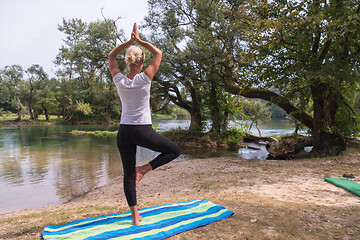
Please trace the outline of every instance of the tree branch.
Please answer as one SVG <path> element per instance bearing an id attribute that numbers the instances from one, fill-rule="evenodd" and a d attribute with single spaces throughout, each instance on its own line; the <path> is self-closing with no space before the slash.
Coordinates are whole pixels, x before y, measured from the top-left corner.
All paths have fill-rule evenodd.
<path id="1" fill-rule="evenodd" d="M 332 42 L 331 42 L 330 38 L 329 41 L 328 39 L 324 45 L 324 47 L 318 60 L 322 63 L 325 58 L 328 52 Z"/>
<path id="2" fill-rule="evenodd" d="M 243 89 L 233 85 L 224 85 L 225 89 L 229 92 L 236 95 L 240 95 L 249 98 L 256 98 L 265 100 L 275 104 L 283 109 L 287 113 L 300 121 L 311 130 L 313 127 L 313 118 L 309 115 L 301 111 L 291 104 L 288 99 L 271 91 L 264 89 L 249 88 Z"/>
<path id="3" fill-rule="evenodd" d="M 320 40 L 320 33 L 321 32 L 317 31 L 315 37 L 312 48 L 311 53 L 312 51 L 313 56 L 317 56 L 316 55 L 318 51 Z"/>

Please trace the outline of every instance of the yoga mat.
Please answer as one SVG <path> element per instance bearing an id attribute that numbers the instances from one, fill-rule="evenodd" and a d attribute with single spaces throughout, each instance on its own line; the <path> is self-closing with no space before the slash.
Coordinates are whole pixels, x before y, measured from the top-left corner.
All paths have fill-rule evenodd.
<path id="1" fill-rule="evenodd" d="M 357 183 L 353 181 L 343 178 L 325 178 L 324 180 L 337 186 L 347 190 L 353 193 L 358 196 L 360 196 L 360 184 Z"/>
<path id="2" fill-rule="evenodd" d="M 175 203 L 140 209 L 139 212 L 143 219 L 138 226 L 132 225 L 132 221 L 131 212 L 108 215 L 81 220 L 59 226 L 46 226 L 42 234 L 43 239 L 47 240 L 60 239 L 117 239 L 121 240 L 130 239 L 144 239 L 148 240 L 157 239 L 164 239 L 182 232 L 202 226 L 230 217 L 233 213 L 225 208 L 204 200 L 194 200 L 190 201 Z"/>

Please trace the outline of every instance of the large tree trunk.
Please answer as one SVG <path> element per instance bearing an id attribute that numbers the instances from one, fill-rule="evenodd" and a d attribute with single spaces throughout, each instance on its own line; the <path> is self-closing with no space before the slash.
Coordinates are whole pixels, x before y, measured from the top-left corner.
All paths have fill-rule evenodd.
<path id="1" fill-rule="evenodd" d="M 30 96 L 28 100 L 28 104 L 30 119 L 33 120 L 35 119 L 34 116 L 32 108 L 32 89 L 30 92 Z"/>
<path id="2" fill-rule="evenodd" d="M 24 114 L 23 115 L 24 109 L 24 108 L 19 98 L 17 96 L 18 106 L 18 113 L 17 111 L 18 118 L 14 121 L 21 121 L 22 117 Z"/>
<path id="3" fill-rule="evenodd" d="M 314 118 L 313 122 L 312 135 L 314 147 L 313 148 L 313 152 L 318 153 L 322 155 L 336 155 L 338 154 L 346 149 L 346 144 L 345 137 L 336 129 L 334 121 L 337 108 L 337 103 L 340 96 L 338 92 L 333 89 L 327 84 L 323 83 L 319 80 L 314 80 L 311 88 L 313 99 L 313 104 Z"/>
<path id="4" fill-rule="evenodd" d="M 175 104 L 185 109 L 189 112 L 191 117 L 191 121 L 189 129 L 192 130 L 200 130 L 202 129 L 202 125 L 201 112 L 199 103 L 197 95 L 193 95 L 193 101 L 183 100 L 180 96 L 180 92 L 178 92 L 177 97 L 173 96 L 169 94 L 168 96 L 171 101 Z"/>
<path id="5" fill-rule="evenodd" d="M 44 104 L 45 103 L 42 103 L 42 107 L 44 111 L 45 116 L 47 121 L 49 120 L 49 115 L 47 109 Z"/>
<path id="6" fill-rule="evenodd" d="M 219 106 L 217 99 L 217 92 L 216 87 L 217 86 L 213 85 L 211 87 L 210 101 L 211 105 L 210 104 L 211 109 L 212 121 L 212 126 L 211 131 L 218 133 L 220 133 L 221 129 L 220 125 Z"/>
<path id="7" fill-rule="evenodd" d="M 192 130 L 201 130 L 202 128 L 202 124 L 200 111 L 195 111 L 197 110 L 190 112 L 191 116 L 191 121 L 189 129 Z"/>
<path id="8" fill-rule="evenodd" d="M 62 109 L 61 113 L 64 121 L 69 121 L 71 117 L 69 111 L 69 110 L 71 103 L 71 94 L 69 90 L 71 86 L 70 81 L 69 79 L 69 83 L 68 84 L 65 78 L 63 78 L 62 81 L 62 96 L 61 101 Z M 71 72 L 70 74 L 70 78 L 71 78 Z"/>
<path id="9" fill-rule="evenodd" d="M 200 106 L 201 98 L 194 87 L 189 81 L 185 81 L 184 84 L 188 90 L 190 92 L 192 101 L 187 100 L 182 98 L 180 91 L 176 85 L 165 85 L 165 95 L 175 104 L 185 109 L 190 113 L 191 117 L 191 121 L 189 129 L 198 131 L 202 129 L 202 125 L 201 112 Z M 170 90 L 169 89 L 176 94 L 176 96 L 169 94 Z"/>

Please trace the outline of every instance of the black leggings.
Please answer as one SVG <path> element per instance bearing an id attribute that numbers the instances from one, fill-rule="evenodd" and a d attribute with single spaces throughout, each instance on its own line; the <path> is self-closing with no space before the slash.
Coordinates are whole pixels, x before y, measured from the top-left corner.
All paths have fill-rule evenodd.
<path id="1" fill-rule="evenodd" d="M 153 170 L 171 161 L 180 155 L 180 150 L 177 145 L 167 138 L 157 133 L 152 129 L 152 125 L 125 125 L 121 124 L 117 134 L 117 145 L 121 156 L 124 172 L 124 192 L 129 206 L 133 206 L 137 205 L 135 184 L 136 174 L 136 147 L 139 146 L 147 148 L 157 152 L 161 152 L 161 154 L 159 155 L 150 162 Z"/>

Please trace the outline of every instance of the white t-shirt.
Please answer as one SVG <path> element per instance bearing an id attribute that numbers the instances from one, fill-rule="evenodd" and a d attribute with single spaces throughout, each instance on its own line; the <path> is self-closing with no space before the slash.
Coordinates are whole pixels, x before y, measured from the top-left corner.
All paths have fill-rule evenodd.
<path id="1" fill-rule="evenodd" d="M 132 80 L 125 75 L 121 73 L 117 73 L 113 78 L 115 84 L 122 103 L 122 111 L 120 124 L 139 125 L 152 124 L 151 118 L 150 101 L 150 94 L 151 80 L 143 71 L 135 76 Z"/>

